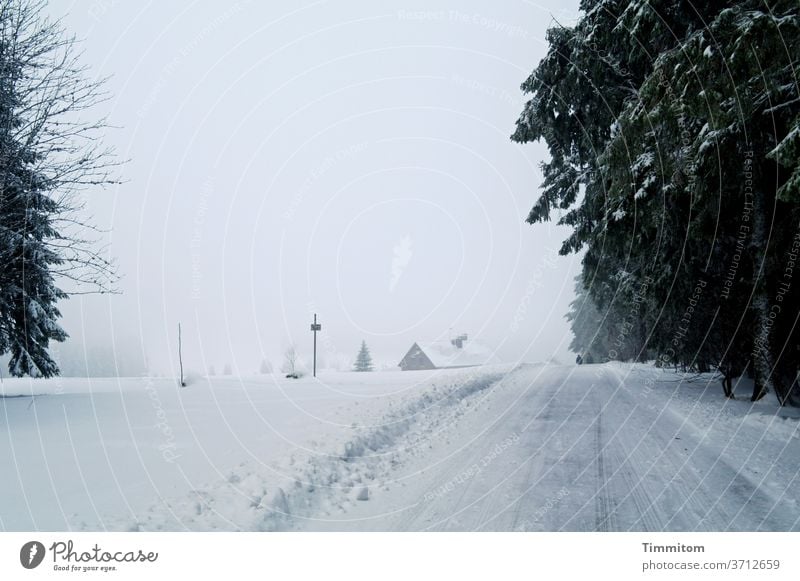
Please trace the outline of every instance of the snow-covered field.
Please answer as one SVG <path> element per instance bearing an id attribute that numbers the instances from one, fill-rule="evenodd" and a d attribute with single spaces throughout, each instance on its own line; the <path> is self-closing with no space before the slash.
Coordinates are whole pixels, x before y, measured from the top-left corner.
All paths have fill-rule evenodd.
<path id="1" fill-rule="evenodd" d="M 680 376 L 644 366 L 611 364 L 593 366 L 522 365 L 413 372 L 329 373 L 293 381 L 270 376 L 198 379 L 182 390 L 168 379 L 4 381 L 0 403 L 0 461 L 5 468 L 0 497 L 0 528 L 9 530 L 800 530 L 800 435 L 796 410 L 780 409 L 770 397 L 756 403 L 723 400 L 718 382 L 680 380 Z"/>
<path id="2" fill-rule="evenodd" d="M 440 393 L 466 382 L 474 373 L 464 369 L 416 372 L 332 373 L 292 380 L 276 376 L 198 378 L 181 390 L 172 379 L 146 378 L 106 379 L 3 380 L 0 402 L 0 465 L 4 466 L 0 498 L 0 530 L 227 529 L 273 527 L 271 523 L 260 524 L 264 506 L 294 499 L 292 485 L 310 461 L 338 463 L 347 445 L 378 428 L 387 432 L 407 419 L 391 411 L 415 406 L 429 393 Z"/>

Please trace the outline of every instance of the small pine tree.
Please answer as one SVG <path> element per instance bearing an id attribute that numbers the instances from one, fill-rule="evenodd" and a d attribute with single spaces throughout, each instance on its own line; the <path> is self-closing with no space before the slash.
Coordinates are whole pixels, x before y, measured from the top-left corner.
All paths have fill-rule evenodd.
<path id="1" fill-rule="evenodd" d="M 223 370 L 223 375 L 230 376 L 228 375 L 232 375 L 232 369 L 230 364 L 226 363 Z"/>
<path id="2" fill-rule="evenodd" d="M 260 373 L 263 374 L 268 374 L 272 373 L 272 367 L 269 361 L 265 359 L 263 359 L 260 366 Z"/>
<path id="3" fill-rule="evenodd" d="M 354 371 L 365 372 L 373 371 L 372 359 L 368 348 L 365 341 L 363 341 L 354 366 Z"/>

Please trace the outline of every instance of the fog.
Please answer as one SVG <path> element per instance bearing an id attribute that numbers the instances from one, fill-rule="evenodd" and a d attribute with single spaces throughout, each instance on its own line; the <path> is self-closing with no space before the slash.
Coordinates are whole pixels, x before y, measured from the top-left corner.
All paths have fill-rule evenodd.
<path id="1" fill-rule="evenodd" d="M 413 342 L 445 341 L 462 332 L 506 362 L 569 358 L 566 314 L 580 257 L 556 255 L 567 231 L 550 223 L 532 226 L 523 222 L 537 195 L 546 148 L 538 144 L 518 145 L 508 139 L 525 99 L 518 87 L 545 52 L 544 34 L 549 25 L 573 22 L 578 2 L 424 2 L 398 4 L 357 2 L 137 3 L 99 0 L 95 3 L 52 1 L 48 10 L 83 41 L 84 59 L 94 76 L 107 77 L 111 98 L 94 113 L 108 116 L 107 142 L 126 160 L 123 185 L 88 193 L 88 208 L 103 229 L 121 278 L 115 295 L 74 297 L 60 304 L 71 343 L 60 348 L 61 357 L 80 358 L 79 350 L 117 355 L 119 373 L 175 374 L 177 370 L 177 326 L 182 324 L 184 366 L 197 373 L 229 364 L 235 373 L 256 373 L 263 358 L 279 369 L 284 348 L 293 343 L 306 361 L 311 353 L 310 322 L 316 312 L 323 327 L 319 339 L 320 367 L 347 367 L 365 339 L 378 366 L 395 367 Z"/>

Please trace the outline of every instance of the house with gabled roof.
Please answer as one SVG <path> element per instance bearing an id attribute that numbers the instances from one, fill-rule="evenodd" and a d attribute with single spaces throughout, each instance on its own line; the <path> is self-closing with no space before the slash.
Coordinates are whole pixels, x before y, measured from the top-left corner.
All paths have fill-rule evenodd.
<path id="1" fill-rule="evenodd" d="M 496 358 L 488 349 L 474 342 L 467 342 L 467 335 L 461 335 L 450 341 L 438 341 L 430 343 L 414 343 L 398 365 L 403 370 L 424 370 L 471 367 L 492 363 L 497 363 Z"/>
<path id="2" fill-rule="evenodd" d="M 419 345 L 415 342 L 403 358 L 398 365 L 403 371 L 412 370 L 428 370 L 435 369 L 436 367 L 429 357 L 425 353 Z"/>

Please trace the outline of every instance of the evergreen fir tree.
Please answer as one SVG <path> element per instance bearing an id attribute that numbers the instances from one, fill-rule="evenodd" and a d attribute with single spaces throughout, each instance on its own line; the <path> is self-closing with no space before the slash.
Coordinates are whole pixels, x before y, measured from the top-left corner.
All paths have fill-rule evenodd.
<path id="1" fill-rule="evenodd" d="M 49 243 L 59 238 L 51 218 L 57 211 L 57 203 L 47 195 L 51 187 L 46 177 L 36 169 L 38 156 L 26 144 L 19 141 L 16 134 L 23 120 L 17 112 L 21 104 L 18 93 L 17 79 L 24 73 L 12 50 L 5 49 L 8 39 L 0 37 L 0 145 L 0 353 L 10 352 L 9 371 L 14 376 L 48 377 L 58 373 L 58 367 L 47 351 L 50 341 L 63 341 L 67 336 L 56 321 L 61 316 L 55 304 L 67 295 L 55 286 L 52 271 L 62 262 Z"/>
<path id="2" fill-rule="evenodd" d="M 76 285 L 83 292 L 106 292 L 114 269 L 92 247 L 92 241 L 80 238 L 81 203 L 74 195 L 84 187 L 114 183 L 108 174 L 115 163 L 109 159 L 111 152 L 100 147 L 104 122 L 84 121 L 86 111 L 103 98 L 100 81 L 88 80 L 78 60 L 74 39 L 66 36 L 59 21 L 52 21 L 43 13 L 45 3 L 33 0 L 0 1 L 0 355 L 10 353 L 9 370 L 15 376 L 49 377 L 59 372 L 58 366 L 48 351 L 52 341 L 64 341 L 68 336 L 58 323 L 60 313 L 56 305 L 74 290 L 65 291 L 63 285 Z"/>
<path id="3" fill-rule="evenodd" d="M 370 353 L 365 341 L 362 341 L 362 344 L 356 359 L 354 366 L 354 371 L 365 372 L 373 371 L 372 361 Z"/>
<path id="4" fill-rule="evenodd" d="M 756 376 L 754 400 L 773 390 L 781 402 L 800 402 L 796 377 L 800 360 L 797 320 L 800 307 L 800 284 L 780 287 L 785 268 L 795 254 L 800 215 L 800 94 L 795 73 L 800 62 L 800 8 L 795 0 L 779 0 L 768 7 L 756 1 L 683 3 L 677 0 L 583 1 L 584 15 L 574 28 L 557 27 L 548 32 L 549 52 L 521 88 L 532 94 L 519 119 L 512 139 L 522 142 L 544 139 L 552 158 L 543 168 L 542 194 L 527 217 L 531 223 L 549 220 L 554 209 L 573 231 L 561 248 L 562 254 L 584 250 L 582 287 L 602 314 L 595 334 L 614 359 L 656 359 L 657 363 L 702 371 L 716 367 L 725 375 L 727 396 L 731 377 L 746 371 Z M 585 344 L 587 332 L 572 319 Z"/>

